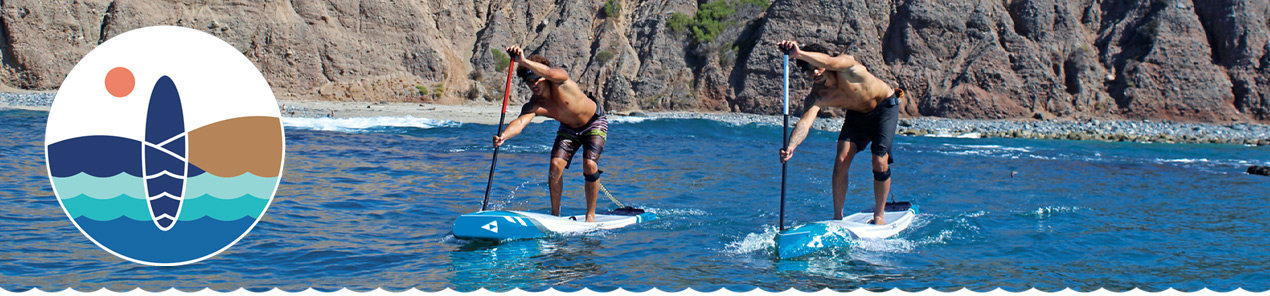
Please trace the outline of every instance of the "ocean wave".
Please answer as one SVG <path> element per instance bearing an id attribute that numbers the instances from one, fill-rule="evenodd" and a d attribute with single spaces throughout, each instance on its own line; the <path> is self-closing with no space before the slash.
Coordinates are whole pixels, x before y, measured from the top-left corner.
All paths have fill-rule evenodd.
<path id="1" fill-rule="evenodd" d="M 607 118 L 609 123 L 639 123 L 650 120 L 655 120 L 660 118 L 652 117 L 646 117 L 624 116 L 611 116 Z"/>
<path id="2" fill-rule="evenodd" d="M 970 145 L 948 144 L 942 144 L 935 152 L 947 155 L 968 156 L 1000 157 L 1011 158 L 1030 157 L 1034 156 L 1032 147 L 1012 147 L 996 145 Z"/>
<path id="3" fill-rule="evenodd" d="M 517 145 L 506 143 L 500 148 L 500 153 L 546 153 L 551 151 L 552 146 L 540 144 L 532 145 Z M 481 145 L 469 145 L 463 147 L 448 149 L 447 152 L 451 153 L 474 152 L 483 152 L 488 153 L 493 151 L 492 145 L 479 146 Z"/>
<path id="4" fill-rule="evenodd" d="M 861 250 L 872 252 L 895 253 L 906 253 L 911 252 L 916 248 L 917 244 L 907 239 L 892 237 L 894 238 L 880 239 L 859 239 L 855 245 L 855 247 Z"/>
<path id="5" fill-rule="evenodd" d="M 709 215 L 709 213 L 705 211 L 697 209 L 684 209 L 676 208 L 668 209 L 650 208 L 646 208 L 647 211 L 657 214 L 659 217 L 682 216 L 702 216 Z"/>
<path id="6" fill-rule="evenodd" d="M 1052 217 L 1059 214 L 1063 214 L 1074 213 L 1085 210 L 1089 208 L 1058 206 L 1046 206 L 1030 211 L 1022 213 L 1023 215 L 1041 219 Z"/>
<path id="7" fill-rule="evenodd" d="M 462 123 L 446 120 L 438 120 L 426 118 L 416 118 L 408 115 L 403 117 L 372 117 L 350 118 L 317 118 L 283 117 L 282 121 L 284 126 L 293 128 L 326 131 L 357 132 L 379 128 L 404 127 L 427 129 L 436 128 L 459 127 Z"/>

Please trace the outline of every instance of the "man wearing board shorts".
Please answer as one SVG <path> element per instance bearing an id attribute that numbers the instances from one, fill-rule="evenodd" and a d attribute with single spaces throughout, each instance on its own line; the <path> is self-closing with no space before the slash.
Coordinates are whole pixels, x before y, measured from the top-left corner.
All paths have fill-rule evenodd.
<path id="1" fill-rule="evenodd" d="M 560 216 L 563 171 L 570 166 L 573 156 L 579 149 L 583 150 L 583 175 L 585 180 L 586 208 L 586 222 L 594 222 L 596 205 L 599 189 L 599 180 L 601 172 L 598 167 L 598 160 L 603 150 L 607 134 L 607 118 L 599 105 L 585 95 L 564 69 L 551 68 L 549 60 L 539 54 L 525 58 L 520 47 L 513 46 L 506 49 L 519 65 L 517 73 L 521 80 L 529 86 L 533 94 L 529 101 L 523 106 L 520 115 L 508 125 L 503 133 L 494 137 L 494 145 L 499 146 L 507 140 L 517 135 L 538 115 L 550 117 L 561 123 L 552 149 L 548 182 L 551 201 L 552 215 Z"/>
<path id="2" fill-rule="evenodd" d="M 872 223 L 879 225 L 885 224 L 883 213 L 891 182 L 889 165 L 893 162 L 891 152 L 898 121 L 899 101 L 903 96 L 903 90 L 893 88 L 873 75 L 852 56 L 844 54 L 833 54 L 824 46 L 812 44 L 800 49 L 798 42 L 785 40 L 779 43 L 778 47 L 789 54 L 814 81 L 806 102 L 807 110 L 796 125 L 789 141 L 789 146 L 780 150 L 781 161 L 785 162 L 792 158 L 795 149 L 805 138 L 816 117 L 822 108 L 839 107 L 847 110 L 839 137 L 832 178 L 834 220 L 842 220 L 846 193 L 848 188 L 847 178 L 851 161 L 858 152 L 871 143 L 872 165 L 874 184 L 874 217 Z"/>

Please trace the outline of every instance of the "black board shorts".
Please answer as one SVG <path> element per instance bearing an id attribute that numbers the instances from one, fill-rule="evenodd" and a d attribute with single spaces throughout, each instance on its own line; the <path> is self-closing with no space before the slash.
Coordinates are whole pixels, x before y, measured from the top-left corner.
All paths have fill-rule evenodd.
<path id="1" fill-rule="evenodd" d="M 850 141 L 858 150 L 862 151 L 864 146 L 872 143 L 871 151 L 874 156 L 884 156 L 890 154 L 897 127 L 899 115 L 899 97 L 902 92 L 897 90 L 894 95 L 879 103 L 874 109 L 867 113 L 848 110 L 845 116 L 843 126 L 837 141 Z"/>

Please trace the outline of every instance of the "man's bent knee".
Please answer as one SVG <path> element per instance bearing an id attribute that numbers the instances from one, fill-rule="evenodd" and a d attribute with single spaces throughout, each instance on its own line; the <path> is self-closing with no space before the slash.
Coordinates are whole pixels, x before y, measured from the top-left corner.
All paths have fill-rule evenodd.
<path id="1" fill-rule="evenodd" d="M 598 167 L 598 163 L 594 160 L 584 159 L 583 166 L 583 173 L 586 174 L 594 174 L 599 171 Z"/>
<path id="2" fill-rule="evenodd" d="M 596 173 L 592 174 L 584 174 L 585 181 L 589 183 L 592 182 L 596 182 L 600 179 L 600 175 L 603 174 L 603 171 L 597 171 Z"/>
<path id="3" fill-rule="evenodd" d="M 557 158 L 553 158 L 550 163 L 550 171 L 552 175 L 556 175 L 561 174 L 565 169 L 568 163 L 563 159 Z"/>
<path id="4" fill-rule="evenodd" d="M 879 156 L 875 155 L 872 159 L 872 165 L 874 171 L 889 171 L 889 165 L 888 161 L 889 155 L 883 155 Z"/>
<path id="5" fill-rule="evenodd" d="M 873 170 L 874 180 L 880 182 L 884 182 L 890 179 L 891 173 L 892 172 L 888 169 L 882 172 L 874 171 Z"/>

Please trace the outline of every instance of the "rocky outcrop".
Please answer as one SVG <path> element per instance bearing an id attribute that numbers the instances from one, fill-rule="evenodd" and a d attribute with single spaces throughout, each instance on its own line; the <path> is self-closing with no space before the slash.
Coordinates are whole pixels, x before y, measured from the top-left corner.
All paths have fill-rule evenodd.
<path id="1" fill-rule="evenodd" d="M 1186 0 L 1073 2 L 1048 0 L 984 1 L 901 1 L 897 2 L 792 0 L 776 2 L 769 11 L 759 47 L 749 63 L 756 68 L 779 69 L 774 43 L 782 39 L 821 40 L 857 58 L 877 76 L 911 92 L 904 109 L 906 114 L 966 118 L 992 118 L 1072 116 L 1150 118 L 1225 122 L 1244 120 L 1267 120 L 1262 92 L 1251 91 L 1270 74 L 1252 58 L 1264 58 L 1265 30 L 1265 2 L 1235 0 L 1204 4 L 1212 16 L 1202 18 L 1195 5 Z M 748 82 L 739 93 L 742 101 L 761 101 L 761 95 L 778 89 L 778 72 L 751 71 Z M 750 112 L 777 113 L 771 104 L 755 103 Z M 1211 58 L 1210 53 L 1235 52 L 1229 61 Z M 1232 89 L 1232 77 L 1238 77 L 1243 90 L 1237 93 Z M 1236 44 L 1209 46 L 1216 40 L 1236 40 Z M 1227 32 L 1209 33 L 1206 27 L 1222 26 Z M 799 81 L 794 88 L 805 89 L 804 81 Z M 818 11 L 810 17 L 806 11 Z"/>
<path id="2" fill-rule="evenodd" d="M 1253 165 L 1255 166 L 1251 166 L 1247 169 L 1247 173 L 1250 174 L 1255 175 L 1270 176 L 1270 166 L 1257 166 Z"/>
<path id="3" fill-rule="evenodd" d="M 191 2 L 119 0 L 40 1 L 0 0 L 0 82 L 12 88 L 54 90 L 79 58 L 105 40 L 132 29 L 155 25 L 185 26 L 213 34 L 239 49 L 262 70 L 280 98 L 350 101 L 436 101 L 442 103 L 497 100 L 502 97 L 508 59 L 501 49 L 517 44 L 564 67 L 588 94 L 612 111 L 703 110 L 774 114 L 781 112 L 780 54 L 773 45 L 783 39 L 822 43 L 859 59 L 875 76 L 909 91 L 902 112 L 908 115 L 965 118 L 1145 118 L 1211 122 L 1270 121 L 1270 5 L 1264 0 L 1019 0 L 885 1 L 847 0 L 610 0 L 622 8 L 612 13 L 604 12 L 605 1 L 458 0 L 413 2 L 329 0 L 262 1 L 222 0 Z M 791 73 L 791 111 L 803 110 L 808 81 L 802 73 Z M 707 33 L 671 30 L 676 14 L 679 21 L 713 22 Z M 515 82 L 513 99 L 523 102 L 528 89 Z"/>

